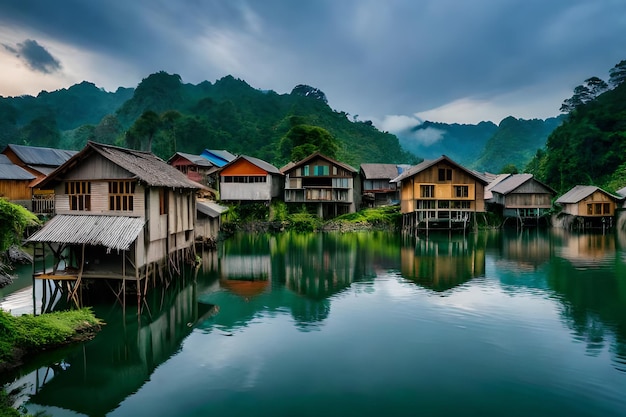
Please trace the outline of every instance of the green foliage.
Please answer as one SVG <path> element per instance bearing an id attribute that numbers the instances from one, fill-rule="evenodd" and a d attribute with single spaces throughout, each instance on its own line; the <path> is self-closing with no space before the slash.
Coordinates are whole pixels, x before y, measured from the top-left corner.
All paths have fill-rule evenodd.
<path id="1" fill-rule="evenodd" d="M 621 177 L 617 169 L 626 162 L 626 84 L 622 83 L 614 89 L 604 93 L 594 100 L 578 108 L 569 114 L 565 122 L 550 135 L 547 141 L 544 155 L 532 162 L 538 178 L 562 193 L 579 184 L 596 185 L 602 187 L 606 185 L 618 189 L 626 185 L 617 183 Z"/>
<path id="2" fill-rule="evenodd" d="M 288 210 L 287 205 L 284 201 L 276 200 L 272 202 L 270 211 L 271 215 L 270 221 L 275 221 L 284 222 L 288 220 L 288 216 L 289 214 Z"/>
<path id="3" fill-rule="evenodd" d="M 11 401 L 8 395 L 3 388 L 0 392 L 0 417 L 19 417 L 23 415 L 11 406 Z"/>
<path id="4" fill-rule="evenodd" d="M 289 228 L 291 230 L 300 233 L 313 232 L 319 230 L 321 227 L 323 222 L 317 215 L 309 213 L 305 207 L 301 207 L 303 208 L 299 211 L 288 216 Z"/>
<path id="5" fill-rule="evenodd" d="M 73 336 L 84 329 L 99 326 L 101 322 L 94 315 L 90 308 L 82 308 L 84 309 L 50 313 L 38 316 L 26 315 L 14 317 L 0 309 L 0 356 L 0 360 L 4 361 L 12 359 L 13 348 L 19 348 L 28 352 L 33 352 L 41 350 L 67 342 Z"/>
<path id="6" fill-rule="evenodd" d="M 338 148 L 337 140 L 325 129 L 316 126 L 312 126 L 304 124 L 300 124 L 291 128 L 281 140 L 279 147 L 281 153 L 281 157 L 287 161 L 300 161 L 315 152 L 319 152 L 332 159 L 336 159 Z"/>
<path id="7" fill-rule="evenodd" d="M 353 213 L 341 215 L 334 219 L 335 222 L 362 223 L 366 223 L 375 226 L 382 226 L 384 225 L 392 227 L 397 227 L 400 223 L 402 217 L 399 206 L 383 206 L 385 207 L 369 208 Z"/>
<path id="8" fill-rule="evenodd" d="M 518 168 L 513 164 L 507 164 L 501 169 L 500 174 L 518 174 L 519 172 Z"/>
<path id="9" fill-rule="evenodd" d="M 39 219 L 32 213 L 23 207 L 16 204 L 11 203 L 4 198 L 0 198 L 0 251 L 5 252 L 10 246 L 20 243 L 26 228 L 40 223 Z"/>

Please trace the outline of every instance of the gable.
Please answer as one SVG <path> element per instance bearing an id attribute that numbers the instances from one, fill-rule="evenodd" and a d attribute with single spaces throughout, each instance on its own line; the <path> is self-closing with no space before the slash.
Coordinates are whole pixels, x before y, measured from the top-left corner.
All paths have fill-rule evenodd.
<path id="1" fill-rule="evenodd" d="M 519 186 L 515 189 L 511 191 L 511 193 L 518 194 L 546 194 L 555 195 L 554 191 L 532 178 Z"/>
<path id="2" fill-rule="evenodd" d="M 115 164 L 97 153 L 91 153 L 76 166 L 64 174 L 64 179 L 75 180 L 91 180 L 114 179 L 125 179 L 136 178 L 133 174 L 116 164 Z"/>
<path id="3" fill-rule="evenodd" d="M 220 176 L 229 176 L 252 175 L 267 175 L 268 172 L 253 164 L 244 158 L 241 158 L 231 164 L 227 166 L 220 172 Z"/>

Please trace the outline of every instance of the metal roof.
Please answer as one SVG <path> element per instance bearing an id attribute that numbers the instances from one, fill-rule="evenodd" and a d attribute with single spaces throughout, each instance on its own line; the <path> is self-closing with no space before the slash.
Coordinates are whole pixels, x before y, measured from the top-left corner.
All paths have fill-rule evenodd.
<path id="1" fill-rule="evenodd" d="M 621 200 L 621 197 L 613 195 L 607 192 L 596 186 L 591 186 L 577 185 L 556 200 L 556 204 L 568 204 L 577 203 L 595 192 L 599 191 L 605 194 L 613 199 L 617 201 Z"/>
<path id="2" fill-rule="evenodd" d="M 457 167 L 468 174 L 477 179 L 486 185 L 489 183 L 488 179 L 483 175 L 477 172 L 464 167 L 452 160 L 444 154 L 442 156 L 434 160 L 426 160 L 408 169 L 403 172 L 398 176 L 391 181 L 394 182 L 400 182 L 406 178 L 409 178 L 423 171 L 440 162 L 445 161 L 449 164 Z"/>
<path id="3" fill-rule="evenodd" d="M 616 191 L 617 194 L 623 197 L 626 197 L 626 187 L 624 187 Z"/>
<path id="4" fill-rule="evenodd" d="M 73 244 L 84 244 L 92 246 L 103 246 L 109 248 L 121 250 L 128 250 L 130 246 L 137 238 L 145 223 L 144 219 L 138 217 L 85 215 L 57 215 L 47 222 L 44 227 L 29 237 L 26 242 L 47 242 Z"/>
<path id="5" fill-rule="evenodd" d="M 223 213 L 228 210 L 228 207 L 220 205 L 214 202 L 206 201 L 197 201 L 197 211 L 198 211 L 208 216 L 213 218 L 217 217 Z"/>
<path id="6" fill-rule="evenodd" d="M 395 164 L 371 163 L 365 163 L 360 166 L 362 172 L 365 179 L 388 179 L 390 180 L 395 178 L 403 172 L 402 168 Z"/>
<path id="7" fill-rule="evenodd" d="M 245 155 L 241 155 L 227 165 L 232 164 L 241 159 L 244 159 L 256 166 L 271 174 L 283 175 L 275 166 L 274 166 L 267 162 L 257 158 Z"/>
<path id="8" fill-rule="evenodd" d="M 77 151 L 65 150 L 43 147 L 38 147 L 12 144 L 8 144 L 6 148 L 11 149 L 22 162 L 27 165 L 60 166 L 77 153 Z"/>
<path id="9" fill-rule="evenodd" d="M 205 149 L 200 156 L 207 159 L 216 166 L 221 167 L 234 160 L 237 156 L 225 150 L 213 150 Z"/>
<path id="10" fill-rule="evenodd" d="M 184 158 L 193 163 L 196 165 L 201 166 L 210 167 L 215 165 L 208 160 L 208 159 L 203 157 L 199 155 L 195 155 L 181 152 L 178 152 L 167 161 L 170 162 L 177 156 Z"/>
<path id="11" fill-rule="evenodd" d="M 19 166 L 14 164 L 10 161 L 6 155 L 0 153 L 0 180 L 23 180 L 28 181 L 32 180 L 36 177 L 30 173 Z"/>
<path id="12" fill-rule="evenodd" d="M 512 174 L 492 187 L 491 190 L 492 192 L 501 194 L 505 195 L 509 193 L 517 188 L 529 180 L 533 178 L 533 174 Z"/>

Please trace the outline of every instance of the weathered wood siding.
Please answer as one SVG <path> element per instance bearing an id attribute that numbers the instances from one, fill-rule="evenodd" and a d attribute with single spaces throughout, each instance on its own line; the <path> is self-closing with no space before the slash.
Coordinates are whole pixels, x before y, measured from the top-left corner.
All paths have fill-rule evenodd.
<path id="1" fill-rule="evenodd" d="M 65 192 L 65 183 L 61 182 L 54 188 L 55 198 L 55 210 L 57 214 L 68 214 L 115 215 L 139 217 L 145 218 L 144 199 L 145 188 L 137 183 L 133 197 L 133 210 L 121 211 L 109 209 L 109 186 L 108 181 L 89 181 L 91 184 L 91 210 L 88 211 L 70 210 L 70 198 Z"/>
<path id="2" fill-rule="evenodd" d="M 10 201 L 21 200 L 30 200 L 32 195 L 31 189 L 29 186 L 31 180 L 0 180 L 0 197 L 5 198 Z"/>
<path id="3" fill-rule="evenodd" d="M 232 183 L 220 182 L 220 194 L 221 200 L 228 201 L 271 201 L 273 197 L 278 197 L 280 194 L 280 185 L 277 181 L 273 181 L 272 176 L 268 175 L 266 182 L 261 183 Z"/>

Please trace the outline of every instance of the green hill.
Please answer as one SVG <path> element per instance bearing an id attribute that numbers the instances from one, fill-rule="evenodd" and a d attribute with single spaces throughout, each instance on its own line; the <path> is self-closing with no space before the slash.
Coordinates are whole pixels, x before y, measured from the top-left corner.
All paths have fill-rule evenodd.
<path id="1" fill-rule="evenodd" d="M 495 133 L 490 137 L 476 161 L 469 165 L 475 169 L 499 174 L 505 166 L 513 166 L 521 172 L 535 154 L 537 149 L 544 147 L 550 134 L 562 121 L 560 117 L 543 120 L 539 119 L 527 120 L 519 119 L 509 116 L 501 121 Z"/>
<path id="2" fill-rule="evenodd" d="M 0 139 L 2 145 L 9 143 L 25 143 L 36 146 L 50 146 L 78 150 L 89 140 L 128 146 L 132 138 L 129 134 L 148 136 L 152 151 L 166 160 L 176 151 L 198 154 L 204 149 L 225 149 L 237 154 L 245 154 L 261 158 L 278 166 L 288 162 L 278 153 L 280 139 L 297 123 L 323 127 L 336 139 L 338 146 L 337 159 L 357 167 L 363 162 L 398 163 L 415 163 L 419 159 L 402 149 L 396 136 L 377 130 L 370 121 L 358 122 L 350 121 L 345 112 L 335 111 L 328 106 L 324 93 L 310 86 L 297 86 L 289 95 L 255 89 L 244 81 L 227 76 L 213 83 L 206 81 L 196 85 L 183 83 L 179 75 L 159 72 L 146 77 L 135 89 L 119 89 L 114 93 L 107 93 L 86 82 L 56 92 L 0 100 Z M 144 140 L 135 139 L 134 146 L 146 145 Z M 141 126 L 136 125 L 144 114 Z"/>
<path id="3" fill-rule="evenodd" d="M 527 169 L 559 191 L 564 192 L 578 184 L 601 186 L 611 192 L 626 186 L 626 83 L 622 83 L 613 89 L 605 92 L 594 99 L 578 106 L 569 113 L 562 124 L 549 136 L 544 150 L 539 150 Z"/>

